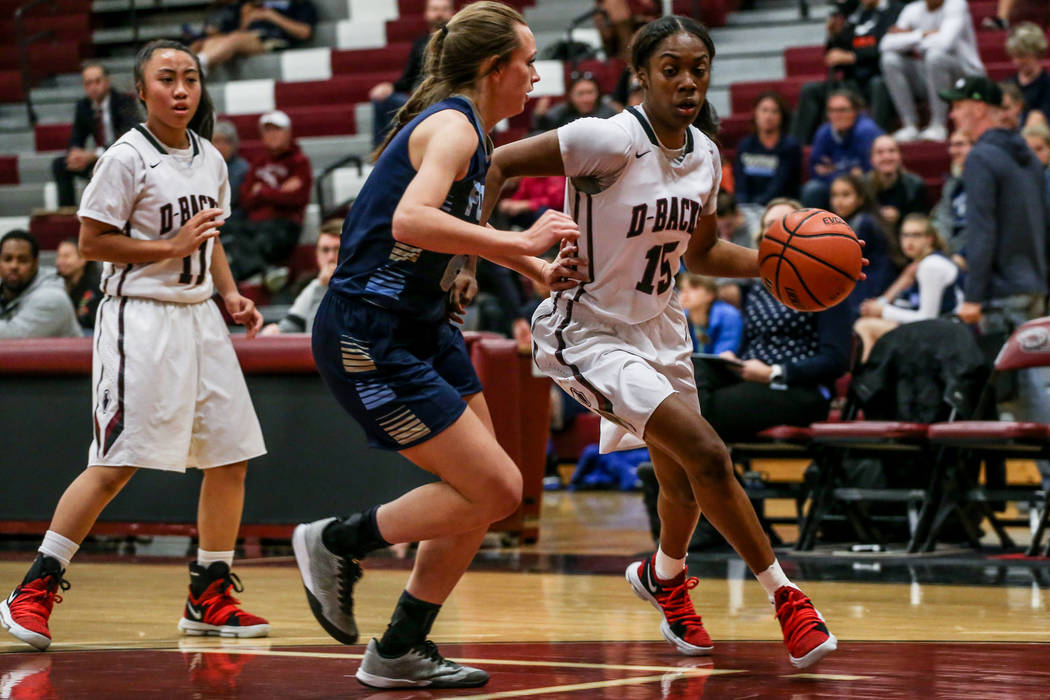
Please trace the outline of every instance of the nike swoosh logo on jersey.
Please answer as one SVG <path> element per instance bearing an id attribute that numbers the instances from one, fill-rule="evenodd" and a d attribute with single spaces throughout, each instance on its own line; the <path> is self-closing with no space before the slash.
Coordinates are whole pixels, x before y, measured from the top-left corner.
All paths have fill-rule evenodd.
<path id="1" fill-rule="evenodd" d="M 191 617 L 199 621 L 202 620 L 203 615 L 202 611 L 196 609 L 187 601 L 186 607 Z"/>
<path id="2" fill-rule="evenodd" d="M 635 156 L 636 158 L 640 158 L 650 152 L 651 151 L 647 151 L 640 153 L 636 153 Z"/>
<path id="3" fill-rule="evenodd" d="M 160 161 L 157 161 L 159 162 L 149 164 L 151 168 L 153 168 L 157 167 L 160 163 Z"/>

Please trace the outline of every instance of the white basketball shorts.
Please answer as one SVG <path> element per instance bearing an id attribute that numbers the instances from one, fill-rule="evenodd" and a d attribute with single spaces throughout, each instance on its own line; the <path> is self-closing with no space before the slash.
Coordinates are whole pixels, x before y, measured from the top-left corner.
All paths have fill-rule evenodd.
<path id="1" fill-rule="evenodd" d="M 675 296 L 661 315 L 637 325 L 611 324 L 598 318 L 574 300 L 578 291 L 571 290 L 541 302 L 533 317 L 532 326 L 535 364 L 542 373 L 550 377 L 579 402 L 602 417 L 599 451 L 606 452 L 642 447 L 646 425 L 653 412 L 670 395 L 677 392 L 700 407 L 691 358 L 692 345 L 683 311 Z"/>
<path id="2" fill-rule="evenodd" d="M 106 297 L 99 306 L 94 333 L 92 389 L 92 441 L 87 465 L 128 466 L 182 472 L 189 468 L 207 468 L 228 465 L 260 456 L 266 452 L 262 434 L 226 325 L 214 303 L 179 304 L 140 298 Z"/>

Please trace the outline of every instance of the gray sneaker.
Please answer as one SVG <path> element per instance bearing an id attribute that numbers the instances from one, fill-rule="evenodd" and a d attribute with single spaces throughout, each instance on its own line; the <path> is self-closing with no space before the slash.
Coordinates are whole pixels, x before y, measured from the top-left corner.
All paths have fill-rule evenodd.
<path id="1" fill-rule="evenodd" d="M 369 642 L 356 676 L 359 682 L 370 687 L 381 688 L 421 687 L 438 688 L 466 688 L 483 686 L 488 682 L 489 676 L 484 670 L 460 665 L 441 656 L 435 643 L 428 640 L 414 647 L 403 655 L 395 658 L 385 658 L 379 653 L 377 640 L 373 638 Z"/>
<path id="2" fill-rule="evenodd" d="M 337 518 L 332 517 L 297 526 L 293 532 L 292 543 L 294 553 L 312 613 L 322 628 L 338 641 L 344 644 L 355 644 L 358 638 L 358 630 L 354 619 L 352 593 L 354 584 L 362 577 L 362 570 L 357 560 L 338 556 L 330 552 L 322 543 L 322 533 L 325 527 Z"/>

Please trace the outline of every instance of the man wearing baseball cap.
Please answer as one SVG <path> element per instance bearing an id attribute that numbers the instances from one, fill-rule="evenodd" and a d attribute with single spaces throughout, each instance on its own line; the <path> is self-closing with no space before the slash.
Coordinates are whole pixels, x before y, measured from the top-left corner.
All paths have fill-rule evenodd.
<path id="1" fill-rule="evenodd" d="M 312 170 L 309 160 L 293 140 L 291 119 L 284 111 L 274 110 L 261 116 L 259 120 L 260 137 L 267 151 L 254 159 L 241 187 L 240 205 L 245 216 L 227 221 L 223 228 L 223 243 L 229 247 L 231 268 L 236 279 L 242 280 L 260 273 L 264 274 L 268 286 L 279 286 L 280 270 L 300 237 L 305 209 L 309 202 L 312 183 Z"/>
<path id="2" fill-rule="evenodd" d="M 1048 229 L 1050 214 L 1045 196 L 1043 166 L 1018 132 L 998 127 L 1003 95 L 998 85 L 986 76 L 965 76 L 938 94 L 951 104 L 951 116 L 957 129 L 977 139 L 964 163 L 963 180 L 968 199 L 963 253 L 968 265 L 963 304 L 958 309 L 959 318 L 968 323 L 979 323 L 983 334 L 1007 336 L 1020 324 L 1046 314 Z M 1050 400 L 1045 367 L 1018 372 L 1018 401 L 1022 420 L 1050 422 Z M 1045 481 L 1050 475 L 1050 469 L 1041 464 Z"/>

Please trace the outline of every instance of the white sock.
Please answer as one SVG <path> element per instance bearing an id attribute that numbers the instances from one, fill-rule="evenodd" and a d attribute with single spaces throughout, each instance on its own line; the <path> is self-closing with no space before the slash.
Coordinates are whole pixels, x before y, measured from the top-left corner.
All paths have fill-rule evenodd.
<path id="1" fill-rule="evenodd" d="M 79 544 L 52 530 L 47 530 L 38 551 L 61 562 L 63 568 L 67 568 L 71 560 L 79 548 Z"/>
<path id="2" fill-rule="evenodd" d="M 685 568 L 685 557 L 679 559 L 673 558 L 664 553 L 662 549 L 658 549 L 655 559 L 655 572 L 658 579 L 666 581 L 671 580 L 678 576 Z"/>
<path id="3" fill-rule="evenodd" d="M 765 570 L 756 574 L 756 577 L 765 590 L 771 601 L 773 600 L 775 591 L 784 586 L 798 587 L 787 578 L 778 561 L 775 559 L 772 565 Z"/>
<path id="4" fill-rule="evenodd" d="M 206 569 L 211 563 L 218 562 L 225 562 L 231 569 L 235 552 L 234 550 L 226 551 L 209 551 L 198 548 L 197 557 L 197 564 Z"/>

